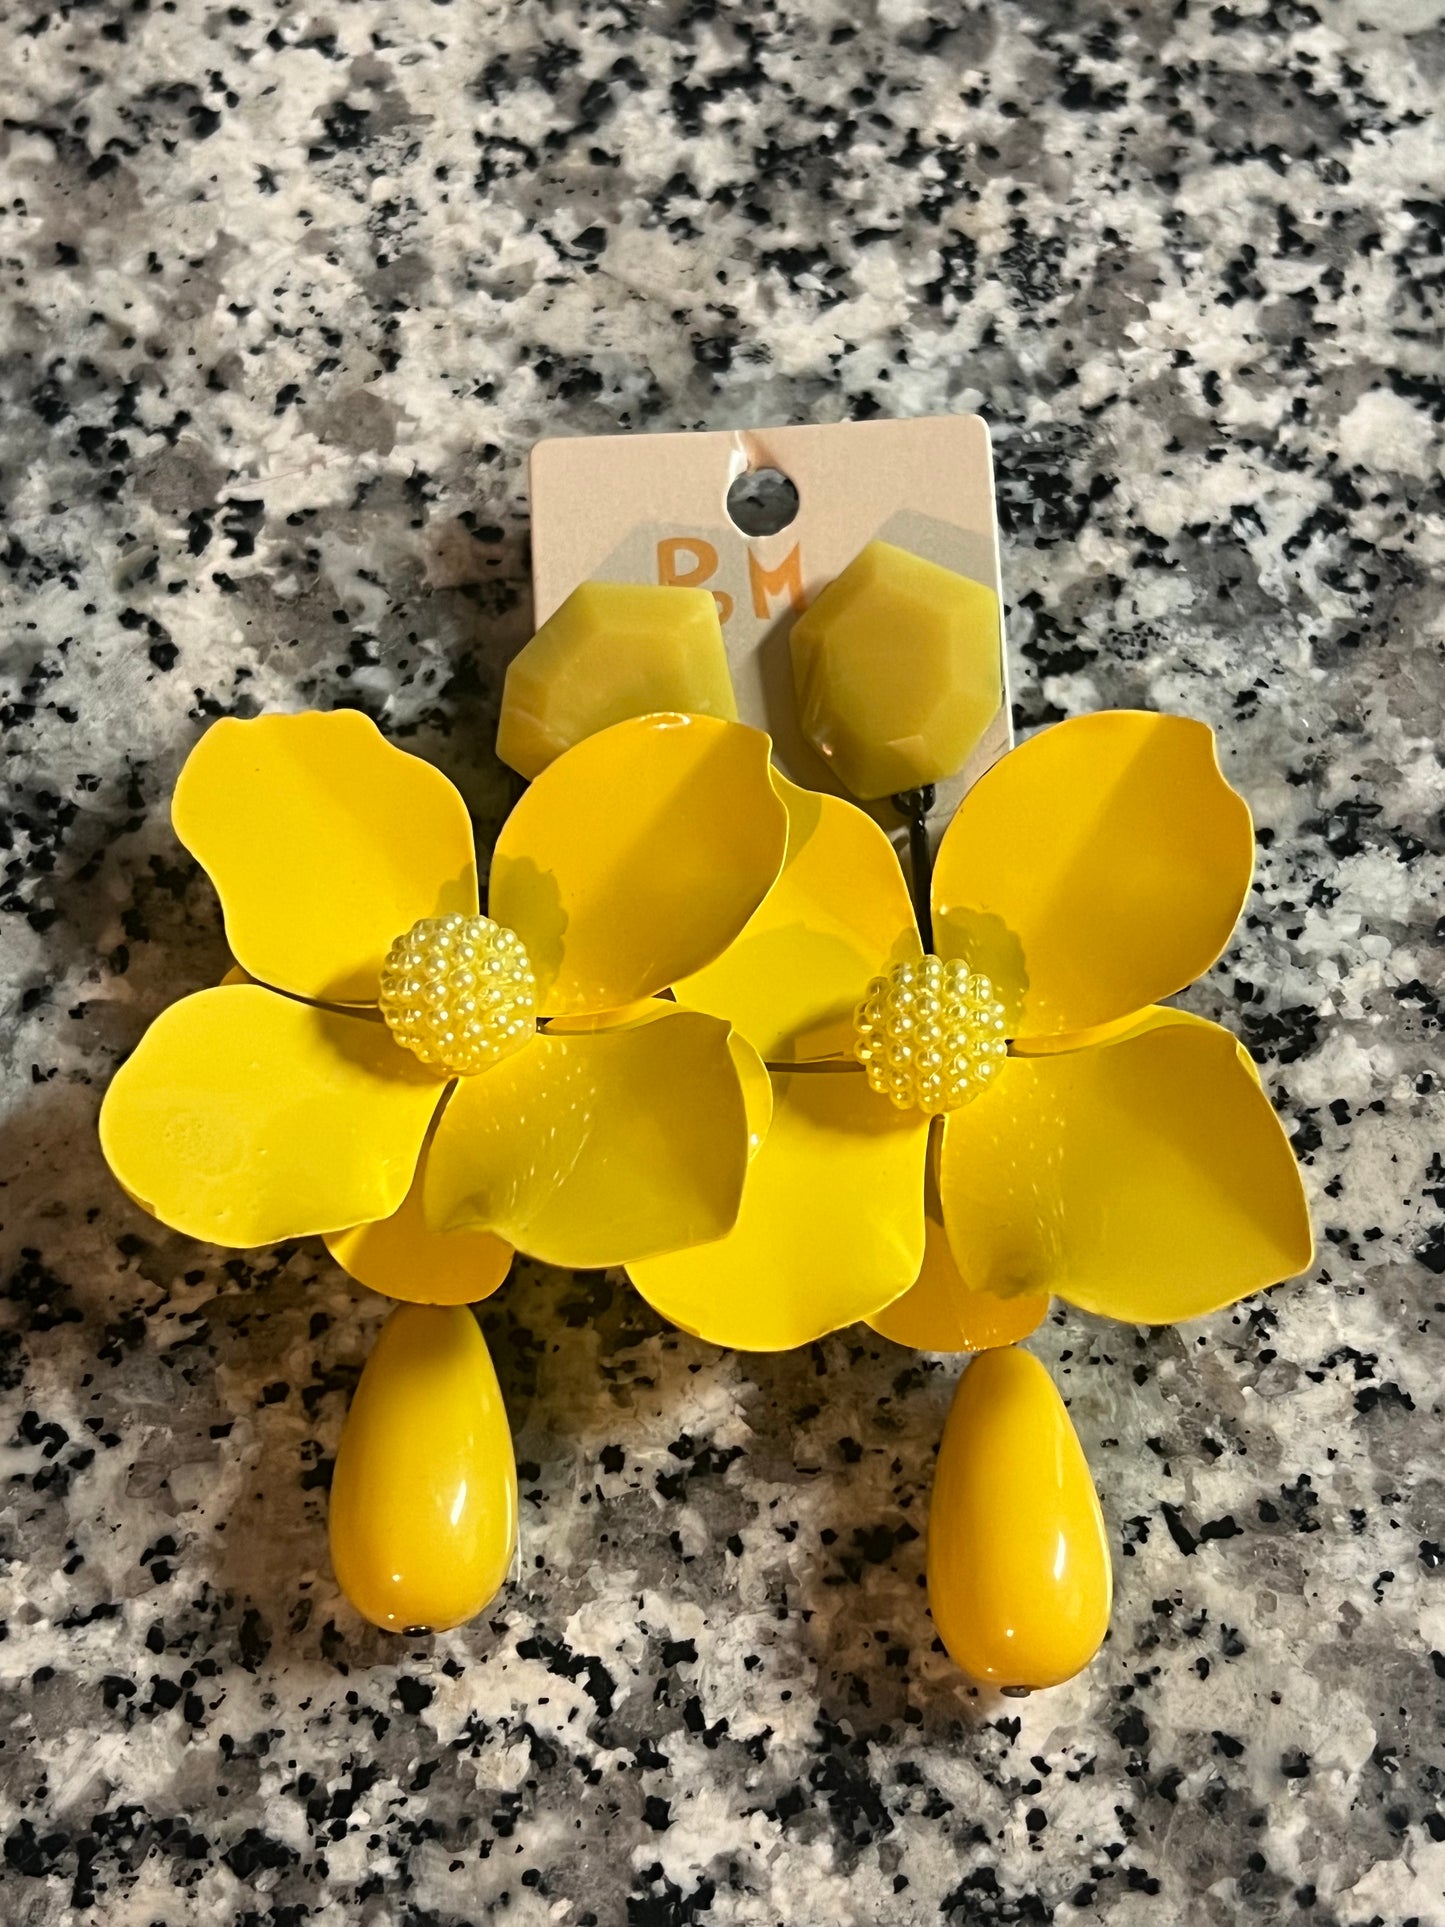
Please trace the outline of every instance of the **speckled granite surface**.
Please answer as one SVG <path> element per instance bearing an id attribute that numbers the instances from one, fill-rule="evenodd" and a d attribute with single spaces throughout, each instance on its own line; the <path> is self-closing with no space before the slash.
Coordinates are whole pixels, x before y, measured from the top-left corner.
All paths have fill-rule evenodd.
<path id="1" fill-rule="evenodd" d="M 1340 5 L 820 4 L 120 4 L 5 8 L 0 593 L 4 600 L 4 1356 L 5 1448 L 0 1915 L 24 1926 L 525 1924 L 1445 1921 L 1445 1569 L 1440 1404 L 1445 1255 L 1440 1101 L 1441 333 L 1444 49 L 1432 0 Z M 1188 709 L 1212 719 L 1260 824 L 1259 888 L 1235 945 L 1193 1002 L 1243 1029 L 1306 1159 L 1322 1244 L 1315 1275 L 1186 1330 L 1145 1335 L 1060 1313 L 1041 1335 L 1096 1469 L 1118 1557 L 1113 1636 L 1085 1679 L 1020 1705 L 970 1695 L 932 1645 L 919 1577 L 929 1464 L 957 1369 L 852 1332 L 802 1355 L 749 1361 L 670 1336 L 618 1281 L 522 1270 L 486 1313 L 523 1463 L 524 1560 L 484 1625 L 406 1650 L 368 1631 L 339 1600 L 324 1557 L 323 1492 L 347 1396 L 383 1309 L 309 1246 L 240 1258 L 195 1247 L 138 1217 L 106 1178 L 92 1139 L 99 1089 L 155 1011 L 223 966 L 213 900 L 166 826 L 169 783 L 208 718 L 266 705 L 358 703 L 457 777 L 486 829 L 505 794 L 489 752 L 500 666 L 527 631 L 524 454 L 538 434 L 972 408 L 996 424 L 1020 727 L 1110 702 Z"/>

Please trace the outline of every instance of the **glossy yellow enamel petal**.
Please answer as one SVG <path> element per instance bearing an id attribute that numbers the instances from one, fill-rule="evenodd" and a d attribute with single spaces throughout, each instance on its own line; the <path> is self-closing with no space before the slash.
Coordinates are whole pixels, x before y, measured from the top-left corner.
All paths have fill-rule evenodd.
<path id="1" fill-rule="evenodd" d="M 730 1048 L 743 1092 L 749 1132 L 750 1155 L 756 1152 L 766 1134 L 771 1117 L 772 1093 L 768 1070 L 758 1054 L 741 1034 L 734 1029 L 730 1039 Z M 677 1011 L 677 1004 L 670 998 L 648 998 L 609 1012 L 580 1014 L 549 1020 L 549 1034 L 555 1036 L 617 1029 L 649 1021 L 659 1015 Z"/>
<path id="2" fill-rule="evenodd" d="M 969 1288 L 959 1276 L 942 1225 L 927 1219 L 925 1257 L 916 1283 L 905 1294 L 866 1320 L 881 1336 L 913 1349 L 944 1352 L 979 1352 L 1014 1343 L 1037 1329 L 1046 1314 L 1050 1300 L 1048 1292 L 1027 1292 L 1008 1297 Z"/>
<path id="3" fill-rule="evenodd" d="M 1248 892 L 1254 855 L 1249 808 L 1220 774 L 1211 730 L 1195 720 L 1136 712 L 1101 712 L 1050 727 L 1004 757 L 965 796 L 940 845 L 933 883 L 935 938 L 940 955 L 963 958 L 995 979 L 1011 1008 L 1010 1034 L 1044 1035 L 1109 1023 L 1178 990 L 1206 970 L 1224 948 Z"/>
<path id="4" fill-rule="evenodd" d="M 1087 1310 L 1134 1323 L 1165 1323 L 1199 1316 L 1307 1268 L 1313 1256 L 1308 1215 L 1298 1172 L 1283 1128 L 1228 1032 L 1204 1021 L 1165 1011 L 1150 1027 L 1120 1041 L 1074 1052 L 1010 1058 L 992 1090 L 946 1119 L 938 1184 L 949 1240 L 963 1275 L 996 1291 L 1048 1290 Z"/>
<path id="5" fill-rule="evenodd" d="M 205 868 L 221 900 L 228 940 L 238 963 L 257 980 L 297 994 L 340 1003 L 375 1001 L 381 961 L 392 941 L 420 918 L 454 912 L 476 914 L 478 901 L 473 840 L 467 809 L 455 788 L 434 766 L 395 747 L 360 712 L 344 711 L 218 720 L 202 737 L 181 771 L 171 807 L 178 838 Z"/>
<path id="6" fill-rule="evenodd" d="M 649 1021 L 658 1014 L 676 1008 L 671 998 L 650 996 L 609 1010 L 554 1016 L 548 1020 L 549 1031 L 554 1035 L 587 1033 L 622 1028 L 640 1022 Z"/>
<path id="7" fill-rule="evenodd" d="M 511 1564 L 517 1536 L 517 1486 L 512 1441 L 494 1368 L 476 1321 L 466 1308 L 406 1304 L 391 1313 L 367 1362 L 342 1433 L 329 1504 L 329 1533 L 333 1566 L 340 1586 L 357 1610 L 376 1625 L 395 1632 L 443 1631 L 475 1617 L 497 1593 Z"/>
<path id="8" fill-rule="evenodd" d="M 157 1218 L 190 1236 L 229 1246 L 256 1246 L 385 1217 L 401 1205 L 444 1086 L 376 1022 L 311 1006 L 255 985 L 206 989 L 173 1005 L 158 1017 L 110 1084 L 99 1118 L 102 1149 L 119 1182 Z"/>
<path id="9" fill-rule="evenodd" d="M 577 744 L 543 770 L 513 810 L 496 843 L 489 888 L 490 915 L 522 936 L 537 974 L 539 1009 L 544 1016 L 609 1010 L 655 993 L 716 958 L 741 930 L 778 875 L 786 845 L 787 813 L 768 776 L 769 739 L 744 725 L 698 716 L 664 715 L 624 721 Z"/>
<path id="10" fill-rule="evenodd" d="M 1221 1028 L 1209 1020 L 1188 1011 L 1170 1006 L 1151 1006 L 1110 1023 L 1053 1036 L 1018 1039 L 1011 1048 L 1019 1056 L 1053 1056 L 1120 1041 L 1169 1025 L 1194 1025 L 1213 1032 Z M 1242 1041 L 1236 1038 L 1236 1051 L 1241 1063 L 1257 1085 L 1261 1083 L 1259 1070 Z"/>
<path id="11" fill-rule="evenodd" d="M 788 812 L 787 850 L 782 873 L 739 937 L 709 966 L 673 984 L 679 1002 L 727 1017 L 770 1063 L 795 1062 L 840 1054 L 851 1044 L 853 1012 L 872 977 L 922 953 L 902 868 L 886 836 L 873 820 L 847 801 L 802 789 L 775 772 L 772 778 Z"/>
<path id="12" fill-rule="evenodd" d="M 507 1279 L 514 1253 L 511 1246 L 489 1232 L 476 1230 L 434 1231 L 427 1226 L 422 1209 L 422 1186 L 429 1152 L 424 1148 L 414 1180 L 400 1208 L 389 1217 L 325 1236 L 331 1254 L 348 1274 L 370 1288 L 398 1300 L 435 1305 L 462 1305 L 487 1299 Z"/>
<path id="13" fill-rule="evenodd" d="M 666 1007 L 654 1019 L 611 1031 L 541 1035 L 488 1072 L 460 1082 L 439 1122 L 427 1164 L 423 1199 L 427 1221 L 439 1231 L 467 1227 L 489 1230 L 532 1257 L 569 1267 L 603 1267 L 723 1234 L 736 1219 L 748 1158 L 750 1124 L 726 1025 L 705 1015 Z"/>
<path id="14" fill-rule="evenodd" d="M 1006 1297 L 971 1287 L 958 1272 L 941 1220 L 941 1209 L 931 1171 L 925 1189 L 925 1252 L 918 1278 L 909 1290 L 867 1320 L 873 1329 L 894 1342 L 920 1350 L 978 1352 L 1013 1343 L 1034 1331 L 1047 1313 L 1050 1300 L 1048 1291 L 1029 1291 Z"/>
<path id="15" fill-rule="evenodd" d="M 1096 1490 L 1067 1410 L 1043 1366 L 1025 1352 L 1010 1347 L 989 1351 L 968 1367 L 956 1395 L 941 1442 L 928 1519 L 927 1578 L 931 1614 L 950 1655 L 971 1678 L 1001 1689 L 1030 1690 L 1057 1685 L 1087 1666 L 1107 1632 L 1113 1592 L 1109 1548 Z"/>
<path id="16" fill-rule="evenodd" d="M 897 1110 L 870 1090 L 861 1072 L 821 1070 L 774 1073 L 774 1111 L 768 1135 L 751 1166 L 736 1227 L 719 1241 L 628 1266 L 630 1277 L 652 1305 L 679 1328 L 722 1345 L 767 1352 L 801 1345 L 877 1311 L 916 1279 L 924 1249 L 923 1186 L 928 1120 L 919 1112 Z"/>
<path id="17" fill-rule="evenodd" d="M 742 1034 L 734 1029 L 729 1036 L 729 1048 L 742 1092 L 748 1133 L 748 1155 L 750 1160 L 756 1156 L 767 1136 L 773 1116 L 773 1091 L 771 1077 L 762 1058 Z"/>

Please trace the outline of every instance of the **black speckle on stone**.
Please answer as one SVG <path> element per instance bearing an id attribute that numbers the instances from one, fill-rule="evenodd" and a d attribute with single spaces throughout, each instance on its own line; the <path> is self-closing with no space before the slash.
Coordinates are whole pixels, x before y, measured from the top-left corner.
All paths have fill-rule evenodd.
<path id="1" fill-rule="evenodd" d="M 635 1890 L 626 1900 L 626 1927 L 693 1927 L 708 1920 L 716 1893 L 716 1884 L 711 1878 L 701 1877 L 690 1893 L 685 1893 L 677 1883 L 667 1878 L 661 1865 L 654 1863 L 636 1877 Z"/>
<path id="2" fill-rule="evenodd" d="M 1316 1048 L 1322 1017 L 1314 1005 L 1297 1005 L 1273 1012 L 1245 1009 L 1239 1013 L 1239 1021 L 1252 1055 L 1288 1064 L 1307 1056 Z"/>
<path id="3" fill-rule="evenodd" d="M 371 139 L 370 114 L 366 108 L 355 108 L 343 100 L 334 104 L 323 117 L 326 144 L 317 144 L 308 149 L 308 159 L 328 159 L 336 153 L 360 147 Z"/>
<path id="4" fill-rule="evenodd" d="M 941 1901 L 938 1911 L 951 1927 L 981 1927 L 992 1922 L 1046 1923 L 1053 1918 L 1053 1910 L 1036 1891 L 1004 1891 L 993 1867 L 984 1865 L 967 1874 Z"/>
<path id="5" fill-rule="evenodd" d="M 42 1835 L 38 1834 L 32 1822 L 22 1818 L 5 1840 L 4 1853 L 5 1862 L 18 1873 L 38 1880 L 54 1872 L 70 1844 L 70 1837 L 64 1832 L 52 1832 Z"/>
<path id="6" fill-rule="evenodd" d="M 1355 1394 L 1354 1404 L 1357 1412 L 1367 1414 L 1378 1410 L 1394 1410 L 1408 1413 L 1416 1410 L 1413 1398 L 1392 1380 L 1378 1385 L 1366 1385 Z"/>
<path id="7" fill-rule="evenodd" d="M 694 359 L 703 367 L 715 373 L 725 372 L 730 367 L 737 344 L 733 338 L 725 335 L 718 335 L 699 338 L 693 345 Z"/>
<path id="8" fill-rule="evenodd" d="M 396 1683 L 397 1696 L 406 1713 L 414 1717 L 418 1715 L 430 1705 L 434 1697 L 434 1689 L 431 1685 L 412 1676 L 399 1676 Z"/>
<path id="9" fill-rule="evenodd" d="M 857 1547 L 864 1561 L 870 1564 L 882 1565 L 888 1562 L 892 1556 L 896 1541 L 895 1530 L 884 1524 L 876 1524 L 869 1527 L 855 1528 L 852 1534 L 852 1541 Z"/>
<path id="10" fill-rule="evenodd" d="M 1123 1718 L 1113 1729 L 1115 1738 L 1121 1746 L 1141 1750 L 1147 1748 L 1150 1736 L 1150 1730 L 1142 1711 L 1137 1707 L 1130 1707 Z"/>
<path id="11" fill-rule="evenodd" d="M 269 1632 L 259 1610 L 249 1606 L 244 1612 L 238 1634 L 238 1645 L 242 1664 L 247 1671 L 255 1672 L 268 1656 L 271 1644 Z"/>
<path id="12" fill-rule="evenodd" d="M 1200 1528 L 1199 1541 L 1228 1539 L 1241 1535 L 1242 1529 L 1231 1515 L 1226 1515 L 1221 1518 L 1203 1523 Z"/>
<path id="13" fill-rule="evenodd" d="M 1179 1551 L 1188 1557 L 1196 1551 L 1198 1542 L 1195 1536 L 1184 1524 L 1179 1509 L 1167 1502 L 1161 1502 L 1161 1508 L 1169 1534 Z"/>
<path id="14" fill-rule="evenodd" d="M 246 1830 L 221 1858 L 239 1880 L 248 1881 L 261 1871 L 282 1871 L 296 1863 L 298 1856 L 290 1847 L 254 1827 Z"/>
<path id="15" fill-rule="evenodd" d="M 152 1675 L 150 1702 L 152 1708 L 164 1711 L 172 1709 L 180 1702 L 183 1690 L 175 1681 Z"/>
<path id="16" fill-rule="evenodd" d="M 593 1701 L 601 1717 L 606 1718 L 613 1710 L 617 1682 L 598 1656 L 575 1652 L 563 1641 L 549 1639 L 539 1634 L 517 1642 L 518 1656 L 525 1659 L 542 1659 L 550 1672 L 557 1676 L 582 1681 L 584 1690 Z"/>
<path id="17" fill-rule="evenodd" d="M 868 1744 L 845 1732 L 825 1714 L 816 1721 L 818 1760 L 808 1772 L 809 1784 L 828 1806 L 836 1833 L 860 1849 L 892 1831 L 894 1823 L 879 1786 L 870 1769 Z"/>

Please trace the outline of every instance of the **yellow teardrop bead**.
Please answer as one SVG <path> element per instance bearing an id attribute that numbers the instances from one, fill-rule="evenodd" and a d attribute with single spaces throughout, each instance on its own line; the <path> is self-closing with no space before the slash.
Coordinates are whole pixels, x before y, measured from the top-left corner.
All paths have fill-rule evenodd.
<path id="1" fill-rule="evenodd" d="M 391 1313 L 368 1360 L 343 1430 L 331 1493 L 329 1527 L 332 1563 L 342 1589 L 360 1614 L 391 1631 L 445 1630 L 471 1619 L 492 1600 L 510 1567 L 517 1533 L 517 1487 L 512 1441 L 497 1378 L 478 1324 L 468 1307 L 404 1304 Z"/>
<path id="2" fill-rule="evenodd" d="M 1008 1691 L 1057 1685 L 1082 1669 L 1096 1653 L 1108 1627 L 1111 1601 L 1111 1564 L 1102 1516 L 1088 1465 L 1064 1404 L 1042 1364 L 1025 1351 L 1007 1347 L 979 1355 L 965 1373 L 946 1423 L 935 1476 L 928 1529 L 928 1593 L 935 1625 L 954 1661 L 974 1679 Z"/>

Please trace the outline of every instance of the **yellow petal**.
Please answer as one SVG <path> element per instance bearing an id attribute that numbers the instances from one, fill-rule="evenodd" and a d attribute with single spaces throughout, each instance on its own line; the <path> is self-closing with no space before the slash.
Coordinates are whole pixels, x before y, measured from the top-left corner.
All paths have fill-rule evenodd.
<path id="1" fill-rule="evenodd" d="M 1097 1492 L 1067 1410 L 1043 1366 L 1026 1353 L 1011 1347 L 988 1352 L 966 1370 L 944 1429 L 929 1508 L 927 1579 L 930 1609 L 941 1638 L 956 1663 L 974 1679 L 1002 1689 L 1029 1690 L 1060 1684 L 1088 1664 L 1108 1631 L 1112 1592 L 1111 1559 Z"/>
<path id="2" fill-rule="evenodd" d="M 1211 1031 L 1220 1028 L 1207 1019 L 1185 1010 L 1171 1006 L 1150 1006 L 1109 1023 L 1071 1032 L 1016 1040 L 1011 1049 L 1019 1056 L 1047 1056 L 1064 1054 L 1126 1039 L 1168 1025 L 1195 1025 Z M 1241 1063 L 1256 1084 L 1261 1084 L 1259 1069 L 1243 1043 L 1236 1038 L 1236 1052 Z"/>
<path id="3" fill-rule="evenodd" d="M 100 1116 L 101 1147 L 119 1182 L 157 1218 L 190 1236 L 229 1246 L 256 1246 L 385 1217 L 401 1206 L 444 1085 L 394 1041 L 381 1023 L 305 1004 L 256 985 L 206 989 L 173 1005 L 156 1019 L 110 1085 Z"/>
<path id="4" fill-rule="evenodd" d="M 927 1219 L 925 1257 L 916 1283 L 903 1295 L 865 1321 L 882 1336 L 913 1349 L 941 1352 L 980 1352 L 1011 1344 L 1035 1331 L 1047 1312 L 1050 1298 L 1046 1291 L 1026 1292 L 1007 1297 L 969 1288 L 958 1274 L 942 1226 Z"/>
<path id="5" fill-rule="evenodd" d="M 948 1239 L 964 1276 L 995 1291 L 1049 1290 L 1084 1309 L 1134 1323 L 1165 1323 L 1199 1316 L 1306 1268 L 1313 1248 L 1300 1178 L 1284 1131 L 1228 1032 L 1182 1013 L 1162 1012 L 1150 1027 L 1119 1041 L 1070 1053 L 1011 1057 L 992 1090 L 946 1119 L 939 1182 Z"/>
<path id="6" fill-rule="evenodd" d="M 550 1033 L 554 1035 L 588 1033 L 622 1028 L 650 1020 L 659 1014 L 676 1008 L 671 998 L 650 996 L 612 1009 L 556 1016 L 547 1020 Z"/>
<path id="7" fill-rule="evenodd" d="M 729 1036 L 729 1047 L 743 1096 L 748 1135 L 748 1156 L 750 1161 L 756 1157 L 770 1130 L 773 1112 L 773 1090 L 771 1077 L 762 1058 L 742 1034 L 734 1029 Z"/>
<path id="8" fill-rule="evenodd" d="M 1102 712 L 1055 725 L 1006 755 L 964 798 L 940 845 L 933 886 L 936 948 L 992 975 L 1005 994 L 1014 1035 L 1048 1034 L 1108 1023 L 1174 992 L 1201 975 L 1224 949 L 1248 891 L 1254 857 L 1249 809 L 1220 773 L 1211 730 L 1196 720 L 1134 712 Z"/>
<path id="9" fill-rule="evenodd" d="M 652 1305 L 679 1328 L 722 1345 L 769 1352 L 802 1344 L 873 1313 L 907 1288 L 917 1276 L 923 1253 L 923 1181 L 929 1120 L 918 1112 L 898 1110 L 872 1092 L 859 1071 L 775 1072 L 772 1127 L 750 1168 L 736 1227 L 717 1242 L 627 1266 L 633 1281 Z"/>
<path id="10" fill-rule="evenodd" d="M 422 1209 L 422 1187 L 429 1152 L 423 1150 L 413 1182 L 400 1208 L 389 1217 L 328 1235 L 325 1240 L 331 1254 L 348 1274 L 370 1288 L 395 1299 L 433 1305 L 462 1305 L 481 1301 L 497 1290 L 507 1277 L 514 1253 L 511 1246 L 489 1232 L 476 1230 L 434 1231 L 427 1226 Z"/>
<path id="11" fill-rule="evenodd" d="M 874 1330 L 896 1343 L 923 1350 L 977 1352 L 1012 1344 L 1035 1330 L 1046 1315 L 1050 1301 L 1048 1291 L 1028 1291 L 1007 1297 L 971 1287 L 958 1272 L 941 1220 L 941 1209 L 931 1172 L 925 1189 L 925 1252 L 918 1278 L 908 1291 L 867 1320 Z"/>
<path id="12" fill-rule="evenodd" d="M 701 1014 L 666 1007 L 651 1020 L 607 1032 L 543 1034 L 487 1072 L 460 1082 L 438 1125 L 427 1165 L 423 1202 L 428 1223 L 440 1230 L 470 1227 L 489 1230 L 532 1257 L 568 1267 L 602 1267 L 722 1234 L 736 1219 L 748 1157 L 749 1121 L 726 1025 Z"/>
<path id="13" fill-rule="evenodd" d="M 886 835 L 873 820 L 847 801 L 802 789 L 775 772 L 772 778 L 788 812 L 787 852 L 782 873 L 739 937 L 710 965 L 673 985 L 678 1001 L 728 1018 L 769 1062 L 796 1062 L 838 1054 L 851 1040 L 851 1016 L 872 977 L 922 953 L 903 871 Z"/>
<path id="14" fill-rule="evenodd" d="M 329 1504 L 329 1534 L 333 1566 L 340 1586 L 357 1610 L 377 1625 L 394 1632 L 441 1631 L 463 1623 L 485 1608 L 504 1580 L 515 1550 L 518 1508 L 515 1463 L 506 1413 L 490 1356 L 472 1313 L 464 1307 L 401 1305 L 391 1314 L 366 1365 L 342 1433 Z"/>
<path id="15" fill-rule="evenodd" d="M 176 784 L 171 813 L 178 838 L 204 867 L 220 897 L 229 945 L 242 968 L 264 983 L 304 996 L 341 1003 L 375 1001 L 381 962 L 392 940 L 422 917 L 454 912 L 475 915 L 478 905 L 473 839 L 467 809 L 453 785 L 432 765 L 395 747 L 360 712 L 344 711 L 218 720 L 194 748 Z"/>
<path id="16" fill-rule="evenodd" d="M 730 1048 L 743 1092 L 749 1132 L 750 1155 L 754 1154 L 765 1136 L 771 1119 L 772 1091 L 767 1068 L 758 1054 L 740 1033 L 734 1029 L 730 1039 Z M 669 998 L 647 998 L 613 1011 L 581 1014 L 551 1019 L 547 1027 L 552 1036 L 617 1029 L 633 1025 L 676 1010 L 677 1004 Z"/>
<path id="17" fill-rule="evenodd" d="M 524 794 L 497 838 L 489 888 L 489 914 L 522 935 L 537 974 L 539 1007 L 544 1016 L 612 1009 L 655 993 L 716 958 L 740 931 L 779 873 L 786 843 L 787 812 L 768 779 L 769 739 L 759 731 L 712 718 L 666 715 L 625 721 L 588 738 L 550 764 Z"/>

